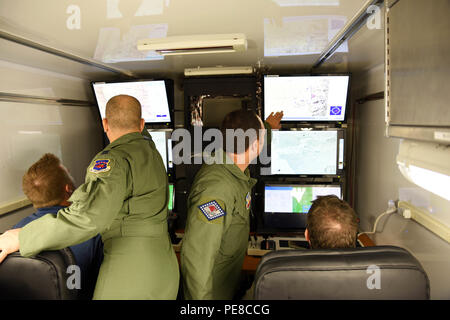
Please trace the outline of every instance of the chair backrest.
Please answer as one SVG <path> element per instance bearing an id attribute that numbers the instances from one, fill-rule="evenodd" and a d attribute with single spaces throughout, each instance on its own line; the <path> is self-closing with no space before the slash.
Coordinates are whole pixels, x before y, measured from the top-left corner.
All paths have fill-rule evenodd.
<path id="1" fill-rule="evenodd" d="M 68 267 L 72 265 L 76 265 L 75 259 L 70 249 L 66 248 L 58 251 L 45 251 L 32 258 L 27 258 L 23 257 L 17 252 L 9 255 L 0 265 L 0 299 L 5 300 L 73 300 L 79 298 L 80 290 L 76 289 L 69 289 L 67 283 L 68 278 L 71 276 L 72 272 L 68 271 Z"/>
<path id="2" fill-rule="evenodd" d="M 429 299 L 430 295 L 429 279 L 421 264 L 405 249 L 392 246 L 378 246 L 358 248 L 327 250 L 288 250 L 271 252 L 263 257 L 258 267 L 255 277 L 254 299 L 261 300 L 279 299 L 284 300 L 300 300 L 315 299 L 319 300 L 344 299 Z"/>

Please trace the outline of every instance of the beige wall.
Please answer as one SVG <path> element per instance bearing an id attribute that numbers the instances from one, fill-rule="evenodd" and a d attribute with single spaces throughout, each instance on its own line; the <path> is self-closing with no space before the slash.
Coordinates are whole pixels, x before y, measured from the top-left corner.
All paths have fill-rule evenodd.
<path id="1" fill-rule="evenodd" d="M 412 200 L 427 204 L 432 209 L 433 215 L 450 225 L 450 202 L 416 186 L 407 181 L 401 174 L 398 169 L 395 161 L 400 143 L 399 139 L 385 137 L 384 107 L 384 100 L 377 100 L 360 105 L 356 105 L 356 122 L 357 126 L 355 188 L 355 208 L 361 219 L 361 230 L 366 231 L 371 230 L 377 216 L 387 209 L 388 200 L 398 200 L 400 191 L 407 189 L 413 193 Z M 415 222 L 407 220 L 396 213 L 380 221 L 378 230 L 382 231 L 373 236 L 377 245 L 396 245 L 407 249 L 420 261 L 430 278 L 432 299 L 450 299 L 450 278 L 447 273 L 450 268 L 450 245 L 446 242 Z M 355 75 L 353 81 L 352 97 L 355 99 L 384 90 L 384 66 L 380 65 L 366 72 Z"/>
<path id="2" fill-rule="evenodd" d="M 78 186 L 84 179 L 85 169 L 94 155 L 102 149 L 102 133 L 101 128 L 97 120 L 95 107 L 82 107 L 10 102 L 2 101 L 0 105 L 0 164 L 0 205 L 22 197 L 21 179 L 26 169 L 44 153 L 51 152 L 59 156 L 72 174 Z M 0 60 L 0 75 L 9 75 L 0 77 L 0 92 L 83 100 L 92 100 L 88 81 L 73 77 Z M 9 214 L 0 216 L 0 232 L 6 230 L 25 216 L 33 212 L 32 207 Z"/>

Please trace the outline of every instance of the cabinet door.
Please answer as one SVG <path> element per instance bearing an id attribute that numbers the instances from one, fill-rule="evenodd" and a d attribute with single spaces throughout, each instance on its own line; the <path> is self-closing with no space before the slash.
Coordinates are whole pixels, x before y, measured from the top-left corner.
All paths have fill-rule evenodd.
<path id="1" fill-rule="evenodd" d="M 423 140 L 430 140 L 450 143 L 450 21 L 449 17 L 450 7 L 450 1 L 446 0 L 425 1 L 421 0 L 401 0 L 394 3 L 387 12 L 386 31 L 386 78 L 387 82 L 386 117 L 389 126 L 388 131 L 391 136 L 398 136 Z"/>

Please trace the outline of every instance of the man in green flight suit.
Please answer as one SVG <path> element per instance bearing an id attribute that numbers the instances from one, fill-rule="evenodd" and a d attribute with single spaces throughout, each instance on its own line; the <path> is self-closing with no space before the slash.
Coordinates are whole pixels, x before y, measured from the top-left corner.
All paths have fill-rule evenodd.
<path id="1" fill-rule="evenodd" d="M 19 250 L 22 256 L 33 256 L 44 250 L 58 250 L 84 241 L 100 233 L 104 244 L 104 259 L 101 266 L 94 293 L 94 299 L 176 299 L 179 282 L 179 273 L 177 260 L 170 241 L 167 226 L 169 191 L 167 177 L 162 159 L 148 133 L 144 130 L 145 124 L 141 116 L 141 106 L 138 100 L 130 96 L 120 95 L 110 99 L 106 106 L 106 117 L 103 121 L 103 127 L 111 143 L 93 159 L 87 170 L 84 184 L 77 188 L 69 200 L 72 205 L 59 211 L 57 215 L 46 215 L 22 228 L 8 231 L 0 237 L 0 263 L 9 253 Z"/>
<path id="2" fill-rule="evenodd" d="M 260 153 L 264 144 L 265 126 L 259 117 L 252 111 L 240 110 L 229 113 L 223 121 L 222 126 L 223 146 L 241 145 L 241 149 L 229 149 L 225 147 L 214 155 L 216 162 L 212 164 L 204 164 L 195 177 L 188 199 L 188 215 L 180 258 L 183 283 L 184 299 L 211 299 L 218 300 L 233 299 L 239 285 L 241 270 L 248 243 L 250 224 L 251 189 L 256 184 L 256 180 L 250 177 L 248 166 Z M 235 141 L 231 141 L 227 135 L 227 130 L 232 133 L 240 129 L 252 131 L 256 133 L 243 143 L 243 136 L 237 138 L 230 136 Z M 266 122 L 267 128 L 279 129 L 282 113 L 278 113 L 269 117 Z"/>

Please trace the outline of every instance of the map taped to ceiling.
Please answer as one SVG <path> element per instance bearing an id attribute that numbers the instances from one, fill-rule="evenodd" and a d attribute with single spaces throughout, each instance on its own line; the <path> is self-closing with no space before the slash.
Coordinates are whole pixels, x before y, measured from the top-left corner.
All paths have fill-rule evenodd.
<path id="1" fill-rule="evenodd" d="M 280 26 L 272 19 L 264 19 L 264 56 L 269 57 L 297 55 L 305 55 L 320 54 L 337 33 L 343 28 L 347 20 L 346 16 L 302 16 L 298 17 L 283 17 Z M 335 52 L 348 52 L 348 46 L 346 40 Z"/>
<path id="2" fill-rule="evenodd" d="M 94 59 L 102 61 L 106 63 L 114 63 L 132 61 L 159 60 L 163 60 L 165 57 L 153 51 L 139 51 L 136 46 L 138 40 L 146 38 L 163 38 L 167 36 L 168 24 L 149 24 L 147 25 L 141 25 L 131 26 L 128 31 L 121 34 L 120 28 L 110 27 L 101 28 L 99 34 L 97 45 L 94 56 Z"/>

